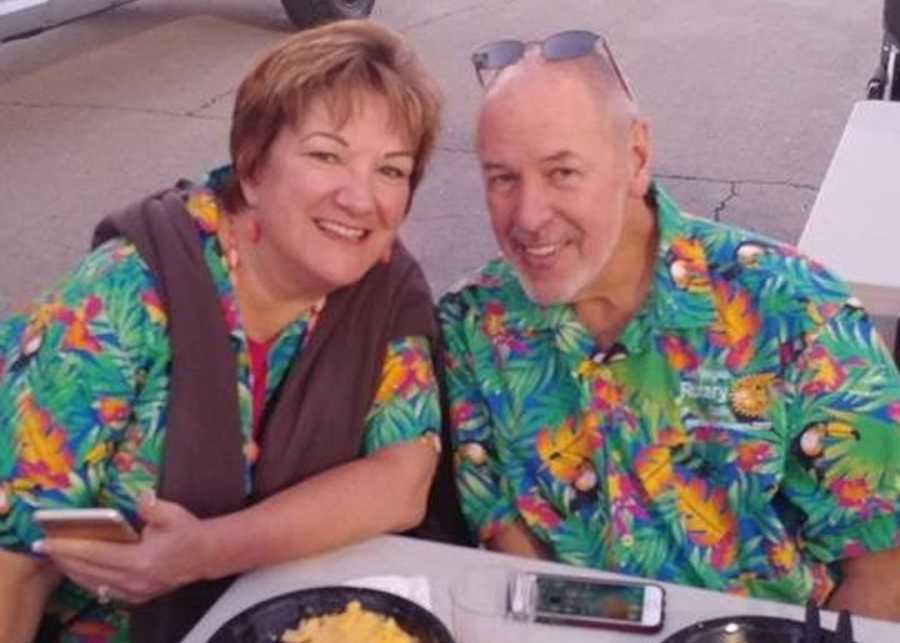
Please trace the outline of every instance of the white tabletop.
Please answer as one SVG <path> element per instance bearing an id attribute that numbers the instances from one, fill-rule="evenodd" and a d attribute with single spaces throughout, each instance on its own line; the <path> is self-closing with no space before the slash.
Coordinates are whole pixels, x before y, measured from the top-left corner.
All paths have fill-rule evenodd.
<path id="1" fill-rule="evenodd" d="M 523 559 L 485 551 L 440 544 L 396 536 L 383 536 L 378 538 L 312 558 L 259 570 L 241 577 L 197 624 L 182 643 L 205 643 L 212 634 L 231 617 L 262 600 L 298 589 L 335 584 L 362 577 L 385 575 L 424 576 L 428 578 L 433 612 L 453 631 L 452 607 L 449 588 L 452 581 L 467 570 L 492 565 L 504 565 L 530 570 L 611 578 L 615 575 L 574 568 L 555 563 Z M 663 584 L 666 589 L 665 625 L 662 631 L 656 635 L 635 634 L 571 627 L 531 624 L 523 637 L 521 627 L 498 620 L 492 632 L 496 641 L 551 641 L 555 643 L 658 642 L 682 628 L 703 619 L 743 614 L 781 616 L 803 620 L 803 609 L 792 605 L 744 598 L 682 586 Z M 857 643 L 885 643 L 900 641 L 900 624 L 854 617 L 854 632 Z M 823 613 L 823 624 L 833 629 L 835 621 L 834 613 Z"/>
<path id="2" fill-rule="evenodd" d="M 798 245 L 804 253 L 818 259 L 849 283 L 855 294 L 872 314 L 896 316 L 900 313 L 900 103 L 884 101 L 859 101 L 854 107 L 821 187 Z"/>

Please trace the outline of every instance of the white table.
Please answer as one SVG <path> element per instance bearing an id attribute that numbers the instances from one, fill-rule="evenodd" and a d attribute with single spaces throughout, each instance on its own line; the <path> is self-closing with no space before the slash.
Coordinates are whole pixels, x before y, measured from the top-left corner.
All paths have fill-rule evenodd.
<path id="1" fill-rule="evenodd" d="M 610 577 L 614 575 L 568 567 L 560 564 L 516 558 L 506 555 L 395 536 L 383 536 L 378 538 L 313 558 L 262 569 L 243 576 L 230 588 L 184 639 L 183 643 L 204 643 L 228 619 L 252 605 L 273 596 L 302 588 L 338 584 L 349 579 L 382 575 L 425 576 L 429 579 L 433 612 L 452 630 L 453 624 L 449 584 L 468 569 L 498 564 L 540 571 Z M 664 584 L 667 592 L 665 626 L 658 635 L 633 634 L 560 626 L 530 625 L 525 636 L 512 625 L 499 619 L 492 629 L 493 640 L 504 642 L 546 641 L 555 643 L 650 642 L 659 641 L 682 628 L 703 619 L 742 614 L 781 616 L 803 620 L 803 610 L 799 607 L 773 602 L 742 598 L 688 587 Z M 854 617 L 854 633 L 858 643 L 891 643 L 900 641 L 900 624 Z M 834 613 L 824 613 L 822 622 L 833 630 L 835 619 Z"/>
<path id="2" fill-rule="evenodd" d="M 798 244 L 804 253 L 821 261 L 846 281 L 871 314 L 893 317 L 900 315 L 900 103 L 884 101 L 861 101 L 855 104 Z"/>

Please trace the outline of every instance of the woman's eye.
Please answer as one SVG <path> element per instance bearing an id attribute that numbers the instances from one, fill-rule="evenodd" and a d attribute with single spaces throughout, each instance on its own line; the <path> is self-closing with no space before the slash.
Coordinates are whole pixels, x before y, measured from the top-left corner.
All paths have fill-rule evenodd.
<path id="1" fill-rule="evenodd" d="M 403 180 L 409 178 L 410 172 L 405 169 L 395 166 L 387 165 L 380 168 L 381 173 L 388 178 L 398 180 Z"/>
<path id="2" fill-rule="evenodd" d="M 340 162 L 340 158 L 338 155 L 331 152 L 323 151 L 314 151 L 307 153 L 310 157 L 322 162 L 332 164 L 336 164 Z"/>

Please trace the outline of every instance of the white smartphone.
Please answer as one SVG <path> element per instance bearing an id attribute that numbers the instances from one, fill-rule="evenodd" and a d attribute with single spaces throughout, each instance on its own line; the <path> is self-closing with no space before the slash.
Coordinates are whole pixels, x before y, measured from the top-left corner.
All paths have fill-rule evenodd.
<path id="1" fill-rule="evenodd" d="M 509 609 L 514 618 L 547 623 L 609 628 L 650 633 L 659 631 L 662 627 L 664 618 L 664 588 L 653 583 L 621 582 L 582 577 L 521 572 L 515 575 L 509 591 Z"/>
<path id="2" fill-rule="evenodd" d="M 100 540 L 127 543 L 139 542 L 140 536 L 119 511 L 111 508 L 85 508 L 83 509 L 42 509 L 35 512 L 33 518 L 48 537 Z"/>

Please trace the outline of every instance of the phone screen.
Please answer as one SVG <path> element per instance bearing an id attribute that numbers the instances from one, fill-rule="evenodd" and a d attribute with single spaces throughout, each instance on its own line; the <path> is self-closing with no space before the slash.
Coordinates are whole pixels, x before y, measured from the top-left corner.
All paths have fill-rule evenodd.
<path id="1" fill-rule="evenodd" d="M 610 619 L 639 624 L 643 621 L 644 588 L 640 586 L 605 584 L 594 581 L 586 582 L 568 578 L 539 577 L 537 579 L 537 595 L 536 612 L 593 618 Z"/>

